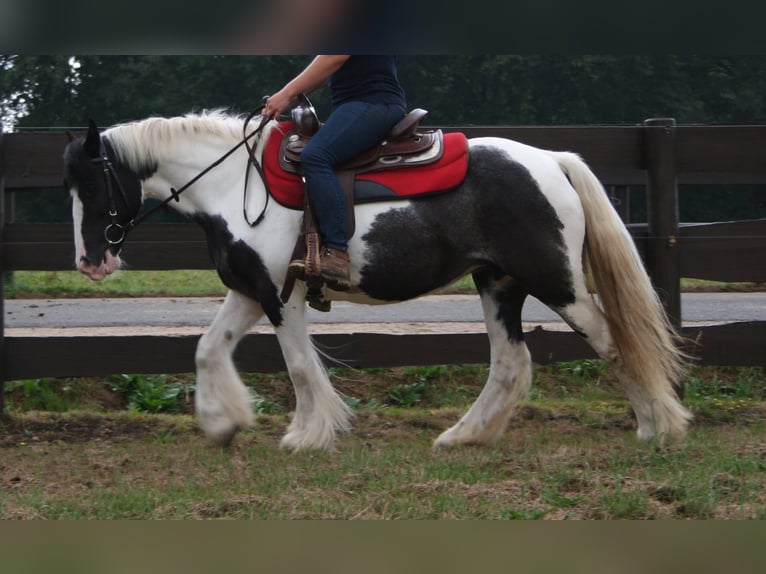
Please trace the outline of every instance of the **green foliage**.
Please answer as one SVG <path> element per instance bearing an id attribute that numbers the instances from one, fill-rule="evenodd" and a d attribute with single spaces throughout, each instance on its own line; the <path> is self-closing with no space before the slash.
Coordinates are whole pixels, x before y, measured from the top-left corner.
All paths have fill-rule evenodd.
<path id="1" fill-rule="evenodd" d="M 440 125 L 481 124 L 522 124 L 539 125 L 615 123 L 634 124 L 648 117 L 674 117 L 681 123 L 714 122 L 766 122 L 766 55 L 714 56 L 670 55 L 409 55 L 399 57 L 399 75 L 411 105 L 430 110 L 429 121 Z M 262 95 L 275 92 L 311 59 L 307 56 L 238 56 L 104 55 L 66 56 L 1 56 L 0 97 L 4 112 L 27 109 L 29 115 L 18 120 L 18 126 L 85 126 L 90 116 L 105 125 L 156 115 L 175 115 L 206 108 L 224 107 L 246 112 L 258 104 Z M 312 99 L 321 115 L 329 114 L 329 94 L 325 88 L 312 93 Z"/>
<path id="2" fill-rule="evenodd" d="M 106 384 L 111 390 L 123 394 L 127 400 L 127 408 L 131 411 L 153 413 L 176 413 L 180 411 L 182 399 L 190 392 L 194 390 L 192 385 L 176 381 L 169 383 L 167 375 L 147 375 L 135 374 L 131 375 L 123 374 L 108 378 Z"/>
<path id="3" fill-rule="evenodd" d="M 263 414 L 276 414 L 281 412 L 284 410 L 275 402 L 267 399 L 252 391 L 251 390 L 252 398 L 252 409 L 254 413 L 258 415 Z"/>
<path id="4" fill-rule="evenodd" d="M 426 383 L 443 377 L 447 375 L 450 369 L 445 365 L 428 365 L 424 366 L 412 367 L 404 369 L 403 373 L 406 377 L 414 379 L 419 383 Z"/>
<path id="5" fill-rule="evenodd" d="M 766 387 L 763 382 L 766 378 L 766 369 L 755 367 L 733 369 L 720 368 L 720 371 L 706 378 L 701 377 L 694 373 L 690 374 L 685 382 L 685 396 L 691 400 L 766 400 Z"/>
<path id="6" fill-rule="evenodd" d="M 377 399 L 373 397 L 365 402 L 365 401 L 357 397 L 347 396 L 343 396 L 342 399 L 348 407 L 355 411 L 360 411 L 365 410 L 372 411 L 378 409 L 385 408 L 387 405 L 381 405 Z"/>
<path id="7" fill-rule="evenodd" d="M 69 56 L 28 56 L 6 57 L 6 70 L 0 84 L 0 100 L 16 94 L 1 110 L 28 108 L 29 115 L 18 120 L 18 127 L 44 126 L 85 127 L 90 117 L 104 126 L 154 115 L 177 115 L 208 108 L 231 108 L 236 111 L 247 112 L 259 104 L 262 95 L 276 91 L 308 62 L 310 58 L 294 56 L 257 58 L 232 56 L 177 56 L 87 55 L 75 57 L 79 67 L 73 67 Z"/>
<path id="8" fill-rule="evenodd" d="M 550 365 L 550 372 L 557 372 L 571 378 L 579 380 L 592 379 L 599 377 L 607 368 L 604 362 L 600 360 L 583 359 L 567 362 L 563 362 Z"/>
<path id="9" fill-rule="evenodd" d="M 405 408 L 411 408 L 418 404 L 422 399 L 426 386 L 424 381 L 415 381 L 417 382 L 398 385 L 391 388 L 389 392 L 389 398 L 393 405 Z"/>
<path id="10" fill-rule="evenodd" d="M 462 408 L 475 399 L 479 392 L 480 387 L 486 379 L 488 369 L 486 365 L 431 365 L 405 368 L 401 371 L 401 375 L 407 382 L 391 386 L 388 391 L 384 401 L 390 405 L 405 408 L 417 406 L 429 408 L 446 408 L 455 407 Z"/>
<path id="11" fill-rule="evenodd" d="M 18 405 L 18 410 L 25 411 L 38 410 L 56 412 L 66 412 L 71 406 L 67 396 L 71 390 L 70 385 L 62 385 L 59 380 L 52 378 L 41 378 L 6 382 L 4 391 L 10 394 L 14 393 L 22 395 L 20 401 L 16 401 Z"/>

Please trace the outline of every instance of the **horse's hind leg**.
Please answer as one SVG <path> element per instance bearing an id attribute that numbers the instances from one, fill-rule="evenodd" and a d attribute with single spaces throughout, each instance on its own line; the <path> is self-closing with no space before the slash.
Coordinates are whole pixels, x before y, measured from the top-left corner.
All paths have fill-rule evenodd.
<path id="1" fill-rule="evenodd" d="M 497 441 L 502 435 L 518 401 L 526 396 L 532 382 L 531 356 L 523 339 L 521 323 L 521 310 L 527 293 L 507 277 L 495 277 L 492 270 L 474 273 L 474 278 L 480 295 L 490 342 L 490 373 L 486 384 L 476 401 L 458 423 L 440 435 L 433 444 L 435 448 L 452 446 L 460 444 L 488 444 Z"/>
<path id="2" fill-rule="evenodd" d="M 296 395 L 296 406 L 293 418 L 281 443 L 282 447 L 292 450 L 315 449 L 332 450 L 337 432 L 349 429 L 349 409 L 332 385 L 315 349 L 311 342 L 307 327 L 304 294 L 296 287 L 291 298 L 283 308 L 283 323 L 275 329 Z"/>
<path id="3" fill-rule="evenodd" d="M 222 445 L 228 445 L 239 430 L 252 426 L 253 418 L 250 394 L 242 382 L 233 362 L 232 354 L 237 344 L 247 331 L 263 314 L 261 306 L 256 302 L 234 291 L 229 291 L 224 302 L 207 332 L 200 338 L 195 356 L 197 371 L 197 383 L 195 397 L 195 405 L 201 428 L 210 439 Z"/>
<path id="4" fill-rule="evenodd" d="M 678 437 L 684 435 L 689 415 L 681 405 L 671 385 L 664 381 L 647 381 L 644 373 L 632 373 L 627 370 L 612 337 L 608 324 L 601 310 L 587 291 L 583 282 L 576 290 L 575 302 L 562 308 L 553 307 L 571 327 L 585 339 L 599 356 L 610 365 L 627 395 L 635 414 L 638 426 L 637 435 L 639 439 L 646 440 L 655 437 L 662 439 L 667 436 Z M 653 358 L 647 357 L 647 369 L 648 363 Z"/>

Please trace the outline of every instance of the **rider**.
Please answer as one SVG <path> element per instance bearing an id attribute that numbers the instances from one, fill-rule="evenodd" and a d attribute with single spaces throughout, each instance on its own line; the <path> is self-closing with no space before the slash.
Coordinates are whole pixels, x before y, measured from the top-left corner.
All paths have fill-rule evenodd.
<path id="1" fill-rule="evenodd" d="M 335 168 L 378 144 L 406 113 L 406 95 L 399 82 L 395 56 L 357 55 L 319 55 L 300 73 L 275 94 L 267 98 L 263 114 L 275 119 L 303 93 L 309 93 L 327 82 L 331 91 L 332 111 L 324 124 L 305 147 L 301 155 L 301 160 L 307 191 L 323 243 L 320 258 L 321 276 L 333 289 L 346 290 L 350 288 L 348 244 L 344 195 L 341 184 L 335 174 Z M 304 261 L 290 263 L 291 269 L 306 267 Z"/>

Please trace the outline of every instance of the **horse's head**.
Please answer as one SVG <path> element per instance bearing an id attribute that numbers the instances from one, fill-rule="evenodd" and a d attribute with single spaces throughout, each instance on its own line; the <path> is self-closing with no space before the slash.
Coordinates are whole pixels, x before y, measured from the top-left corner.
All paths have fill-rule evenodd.
<path id="1" fill-rule="evenodd" d="M 100 136 L 97 126 L 91 121 L 86 137 L 71 140 L 64 151 L 64 185 L 71 195 L 73 202 L 73 216 L 77 269 L 94 280 L 100 280 L 120 267 L 119 253 L 123 244 L 128 223 L 135 217 L 141 206 L 142 199 L 141 182 L 137 174 L 118 160 L 109 142 Z"/>

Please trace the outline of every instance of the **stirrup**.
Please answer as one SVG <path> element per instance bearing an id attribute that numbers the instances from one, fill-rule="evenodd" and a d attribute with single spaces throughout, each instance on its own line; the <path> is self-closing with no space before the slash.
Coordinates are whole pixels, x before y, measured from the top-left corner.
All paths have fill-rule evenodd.
<path id="1" fill-rule="evenodd" d="M 305 260 L 301 259 L 293 259 L 289 264 L 287 273 L 291 276 L 298 280 L 305 281 L 306 277 L 306 265 Z"/>

